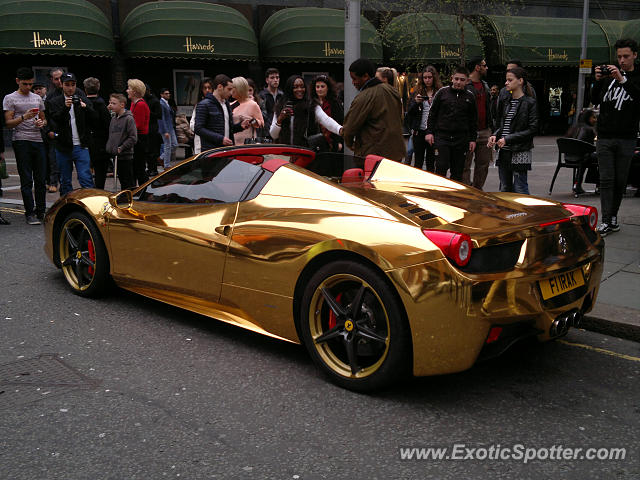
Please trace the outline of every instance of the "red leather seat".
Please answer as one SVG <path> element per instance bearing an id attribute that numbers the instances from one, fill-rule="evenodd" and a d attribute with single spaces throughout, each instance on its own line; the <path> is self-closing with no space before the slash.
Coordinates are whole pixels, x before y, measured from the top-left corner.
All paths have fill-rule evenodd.
<path id="1" fill-rule="evenodd" d="M 345 171 L 342 176 L 342 183 L 358 183 L 364 181 L 364 170 L 360 168 L 353 168 Z"/>
<path id="2" fill-rule="evenodd" d="M 377 155 L 370 154 L 365 157 L 365 161 L 364 170 L 365 178 L 369 179 L 371 175 L 376 166 L 384 157 Z"/>
<path id="3" fill-rule="evenodd" d="M 280 158 L 274 158 L 266 161 L 261 164 L 262 168 L 266 170 L 271 172 L 275 172 L 279 167 L 285 164 L 287 164 L 290 162 L 288 160 Z"/>

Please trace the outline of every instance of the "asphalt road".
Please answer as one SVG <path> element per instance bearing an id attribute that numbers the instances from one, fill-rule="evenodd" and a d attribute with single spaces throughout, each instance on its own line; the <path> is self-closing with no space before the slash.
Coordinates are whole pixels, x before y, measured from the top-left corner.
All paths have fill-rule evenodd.
<path id="1" fill-rule="evenodd" d="M 373 395 L 359 395 L 333 386 L 320 376 L 302 347 L 268 338 L 119 290 L 99 301 L 80 298 L 69 291 L 60 272 L 50 265 L 43 252 L 43 229 L 25 224 L 19 214 L 7 214 L 13 225 L 0 228 L 0 479 L 236 479 L 494 479 L 640 479 L 640 344 L 583 331 L 572 331 L 562 342 L 521 344 L 507 354 L 459 374 L 410 380 L 388 391 Z M 626 448 L 625 460 L 464 460 L 401 460 L 401 447 L 453 447 L 458 443 L 470 448 L 551 448 Z"/>

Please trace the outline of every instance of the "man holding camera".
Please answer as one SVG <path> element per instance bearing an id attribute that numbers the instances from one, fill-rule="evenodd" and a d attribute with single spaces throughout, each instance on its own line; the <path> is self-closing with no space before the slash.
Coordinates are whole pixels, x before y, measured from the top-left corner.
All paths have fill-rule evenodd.
<path id="1" fill-rule="evenodd" d="M 60 192 L 61 196 L 72 190 L 72 174 L 74 162 L 76 167 L 78 180 L 82 188 L 93 188 L 94 184 L 90 168 L 90 156 L 88 148 L 91 142 L 91 132 L 90 125 L 97 121 L 97 115 L 90 101 L 85 94 L 76 88 L 77 79 L 73 73 L 64 73 L 61 77 L 63 95 L 53 98 L 49 103 L 50 110 L 49 117 L 52 131 L 54 132 L 56 149 L 56 157 L 60 174 Z"/>
<path id="2" fill-rule="evenodd" d="M 619 39 L 614 46 L 620 67 L 613 65 L 603 65 L 595 68 L 596 81 L 592 90 L 592 102 L 601 105 L 597 126 L 598 137 L 597 149 L 600 177 L 600 188 L 602 223 L 598 228 L 599 233 L 604 236 L 620 230 L 617 215 L 626 188 L 627 178 L 638 133 L 640 118 L 640 70 L 634 66 L 638 55 L 638 45 L 633 39 Z"/>

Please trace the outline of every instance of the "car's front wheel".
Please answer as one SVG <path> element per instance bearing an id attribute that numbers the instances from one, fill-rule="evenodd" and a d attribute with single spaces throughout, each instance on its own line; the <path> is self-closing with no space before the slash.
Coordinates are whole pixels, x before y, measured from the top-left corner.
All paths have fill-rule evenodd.
<path id="1" fill-rule="evenodd" d="M 67 282 L 73 291 L 81 296 L 90 297 L 98 296 L 105 291 L 109 277 L 109 260 L 104 242 L 94 223 L 85 213 L 75 212 L 70 214 L 65 218 L 59 231 L 58 238 L 59 256 L 61 268 Z"/>
<path id="2" fill-rule="evenodd" d="M 408 373 L 411 348 L 409 331 L 400 302 L 380 274 L 368 266 L 352 261 L 336 261 L 323 266 L 312 276 L 305 289 L 301 303 L 301 331 L 305 345 L 314 361 L 334 382 L 346 388 L 359 391 L 368 391 L 384 388 Z"/>

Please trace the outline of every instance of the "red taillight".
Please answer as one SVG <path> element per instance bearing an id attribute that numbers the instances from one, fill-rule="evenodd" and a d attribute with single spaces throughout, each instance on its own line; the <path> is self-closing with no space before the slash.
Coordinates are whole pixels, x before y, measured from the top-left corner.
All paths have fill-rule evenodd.
<path id="1" fill-rule="evenodd" d="M 436 230 L 424 229 L 423 232 L 425 236 L 439 248 L 447 258 L 454 261 L 457 265 L 462 267 L 468 264 L 472 250 L 472 245 L 471 238 L 467 234 L 442 230 Z"/>
<path id="2" fill-rule="evenodd" d="M 568 204 L 562 203 L 563 207 L 571 212 L 573 216 L 586 216 L 588 220 L 589 227 L 593 230 L 595 230 L 597 225 L 598 215 L 597 208 L 591 206 L 576 204 Z"/>
<path id="3" fill-rule="evenodd" d="M 486 340 L 486 344 L 492 343 L 498 340 L 502 332 L 502 327 L 492 327 L 488 335 Z"/>
<path id="4" fill-rule="evenodd" d="M 563 218 L 565 219 L 555 220 L 557 221 L 546 222 L 539 225 L 541 227 L 545 227 L 553 225 L 563 223 L 568 222 L 571 220 L 568 218 Z"/>

